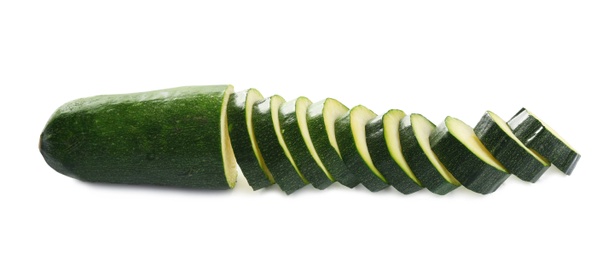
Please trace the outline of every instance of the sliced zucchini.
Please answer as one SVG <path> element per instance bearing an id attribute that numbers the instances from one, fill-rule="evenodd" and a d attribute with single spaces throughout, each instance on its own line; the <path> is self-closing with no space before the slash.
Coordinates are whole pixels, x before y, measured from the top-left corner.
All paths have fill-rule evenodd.
<path id="1" fill-rule="evenodd" d="M 306 97 L 300 97 L 296 99 L 285 103 L 280 108 L 279 113 L 279 117 L 281 128 L 281 132 L 286 145 L 300 173 L 317 189 L 323 189 L 329 186 L 333 183 L 327 176 L 323 170 L 318 155 L 310 151 L 309 146 L 313 147 L 307 127 L 306 117 L 308 106 L 313 103 Z"/>
<path id="2" fill-rule="evenodd" d="M 337 142 L 341 156 L 345 164 L 351 172 L 353 172 L 363 185 L 368 189 L 373 192 L 381 190 L 389 186 L 388 182 L 374 165 L 368 150 L 366 139 L 365 127 L 368 122 L 377 116 L 374 112 L 363 106 L 360 105 L 353 108 L 335 122 L 335 133 Z"/>
<path id="3" fill-rule="evenodd" d="M 565 174 L 570 175 L 575 167 L 581 156 L 553 129 L 544 123 L 533 114 L 523 107 L 508 123 L 513 132 L 528 148 L 532 149 L 544 157 Z"/>
<path id="4" fill-rule="evenodd" d="M 265 163 L 272 175 L 275 181 L 286 194 L 290 194 L 303 187 L 308 183 L 295 166 L 293 160 L 288 151 L 281 134 L 278 112 L 280 107 L 285 101 L 281 96 L 275 95 L 255 103 L 253 109 L 253 113 L 252 120 L 257 144 L 261 151 Z"/>
<path id="5" fill-rule="evenodd" d="M 429 137 L 436 127 L 433 123 L 423 116 L 419 114 L 412 114 L 401 119 L 399 132 L 402 146 L 403 155 L 415 176 L 419 180 L 422 185 L 435 194 L 444 195 L 457 188 L 460 184 L 440 161 L 431 148 Z"/>
<path id="6" fill-rule="evenodd" d="M 382 115 L 378 116 L 370 121 L 366 126 L 366 139 L 369 153 L 372 159 L 374 165 L 381 173 L 384 177 L 395 189 L 404 194 L 410 194 L 423 188 L 422 187 L 405 160 L 402 153 L 399 132 L 399 127 L 401 119 L 406 115 L 402 110 L 393 109 Z"/>
<path id="7" fill-rule="evenodd" d="M 531 182 L 536 182 L 540 177 L 549 167 L 550 163 L 535 152 L 529 149 L 514 135 L 512 131 L 503 119 L 491 111 L 487 111 L 478 123 L 474 129 L 475 133 L 483 144 L 491 153 L 508 171 L 508 172 L 517 176 L 523 180 Z"/>
<path id="8" fill-rule="evenodd" d="M 486 194 L 494 192 L 510 175 L 505 168 L 484 146 L 475 134 L 472 128 L 458 119 L 448 116 L 435 130 L 430 136 L 431 147 L 433 151 L 454 177 L 465 187 L 477 193 Z"/>
<path id="9" fill-rule="evenodd" d="M 313 150 L 312 154 L 318 154 L 313 157 L 319 159 L 328 178 L 332 181 L 337 181 L 343 185 L 352 188 L 360 183 L 354 174 L 350 172 L 341 157 L 338 146 L 335 133 L 335 121 L 349 111 L 347 107 L 338 101 L 332 98 L 328 98 L 312 104 L 308 107 L 307 114 L 307 124 L 309 132 L 313 145 Z"/>
<path id="10" fill-rule="evenodd" d="M 255 138 L 252 122 L 252 116 L 253 104 L 265 98 L 254 88 L 234 93 L 230 96 L 227 110 L 228 116 L 228 123 L 229 133 L 233 149 L 239 166 L 242 172 L 252 189 L 257 190 L 269 186 L 274 183 L 273 177 L 265 164 Z"/>

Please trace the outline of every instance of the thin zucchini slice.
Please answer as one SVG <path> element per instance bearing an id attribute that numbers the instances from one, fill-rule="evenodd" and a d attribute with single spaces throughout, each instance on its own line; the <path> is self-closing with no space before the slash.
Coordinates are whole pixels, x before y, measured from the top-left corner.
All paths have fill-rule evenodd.
<path id="1" fill-rule="evenodd" d="M 290 194 L 303 187 L 308 183 L 295 166 L 293 160 L 288 151 L 281 134 L 278 114 L 280 106 L 286 101 L 281 96 L 275 95 L 254 104 L 252 121 L 257 144 L 261 151 L 264 161 L 271 173 L 275 181 L 286 194 Z"/>
<path id="2" fill-rule="evenodd" d="M 323 170 L 323 166 L 314 150 L 312 154 L 313 146 L 307 127 L 307 121 L 306 117 L 308 106 L 313 103 L 306 97 L 300 97 L 296 99 L 285 103 L 279 108 L 279 118 L 281 126 L 281 132 L 286 145 L 300 173 L 317 189 L 323 189 L 329 186 L 333 183 Z"/>
<path id="3" fill-rule="evenodd" d="M 510 175 L 505 168 L 484 146 L 475 134 L 472 128 L 458 119 L 448 116 L 435 130 L 430 136 L 431 147 L 440 160 L 457 180 L 468 189 L 478 193 L 485 194 L 494 192 Z"/>
<path id="4" fill-rule="evenodd" d="M 402 153 L 399 132 L 399 127 L 401 119 L 406 115 L 402 110 L 393 109 L 382 115 L 378 116 L 366 124 L 366 139 L 369 153 L 375 166 L 381 173 L 384 177 L 395 189 L 404 194 L 410 194 L 423 188 L 422 187 L 407 163 L 404 158 Z"/>
<path id="5" fill-rule="evenodd" d="M 435 194 L 444 195 L 457 188 L 460 184 L 441 162 L 431 148 L 429 137 L 436 127 L 433 123 L 423 116 L 419 114 L 412 114 L 401 119 L 399 132 L 402 146 L 403 155 L 415 176 L 419 180 L 422 185 Z"/>
<path id="6" fill-rule="evenodd" d="M 234 93 L 230 96 L 227 110 L 228 116 L 228 125 L 230 138 L 237 162 L 244 176 L 254 191 L 271 185 L 275 183 L 271 174 L 265 164 L 255 138 L 252 122 L 252 116 L 253 104 L 264 99 L 260 92 L 252 88 L 244 91 Z"/>
<path id="7" fill-rule="evenodd" d="M 553 129 L 539 119 L 534 114 L 523 108 L 507 122 L 513 132 L 528 148 L 532 149 L 544 157 L 565 174 L 570 175 L 575 167 L 581 156 Z"/>
<path id="8" fill-rule="evenodd" d="M 373 192 L 381 190 L 389 186 L 388 182 L 375 166 L 374 166 L 367 146 L 365 128 L 366 124 L 377 116 L 374 112 L 363 106 L 360 105 L 353 108 L 335 122 L 335 134 L 341 156 L 348 169 L 353 172 L 363 185 L 368 189 Z"/>
<path id="9" fill-rule="evenodd" d="M 517 138 L 504 120 L 491 111 L 487 111 L 483 116 L 474 129 L 475 133 L 483 144 L 491 153 L 510 173 L 515 175 L 525 181 L 536 182 L 540 177 L 549 167 L 550 163 L 535 152 L 529 149 Z"/>

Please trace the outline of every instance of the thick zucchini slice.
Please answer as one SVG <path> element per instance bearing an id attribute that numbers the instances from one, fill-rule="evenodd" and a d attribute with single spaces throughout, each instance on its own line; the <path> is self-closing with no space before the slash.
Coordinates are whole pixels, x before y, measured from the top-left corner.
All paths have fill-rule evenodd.
<path id="1" fill-rule="evenodd" d="M 303 187 L 309 182 L 302 176 L 296 167 L 283 139 L 281 132 L 278 114 L 280 106 L 286 101 L 281 96 L 275 95 L 254 104 L 252 120 L 257 144 L 260 149 L 265 163 L 272 175 L 275 181 L 286 194 L 290 194 Z"/>
<path id="2" fill-rule="evenodd" d="M 323 170 L 323 166 L 314 150 L 307 126 L 307 121 L 306 117 L 308 106 L 313 103 L 306 97 L 300 97 L 296 99 L 285 103 L 280 107 L 279 114 L 279 118 L 281 126 L 281 132 L 286 145 L 300 173 L 317 189 L 323 189 L 331 185 L 333 181 L 329 179 L 327 175 Z"/>
<path id="3" fill-rule="evenodd" d="M 365 127 L 368 122 L 377 116 L 374 112 L 363 106 L 360 105 L 353 108 L 335 122 L 335 133 L 337 142 L 342 159 L 350 171 L 353 172 L 363 185 L 368 189 L 373 192 L 381 190 L 389 186 L 388 182 L 374 165 L 368 150 L 366 139 Z"/>
<path id="4" fill-rule="evenodd" d="M 311 139 L 313 144 L 313 148 L 319 159 L 328 178 L 332 181 L 337 181 L 347 187 L 352 188 L 360 183 L 354 174 L 350 172 L 341 157 L 338 146 L 335 133 L 335 121 L 347 113 L 350 110 L 336 99 L 328 98 L 312 104 L 308 107 L 307 114 L 307 124 Z"/>
<path id="5" fill-rule="evenodd" d="M 517 138 L 504 120 L 491 111 L 487 111 L 478 123 L 474 129 L 475 133 L 483 144 L 491 153 L 508 171 L 508 172 L 517 176 L 524 181 L 536 182 L 540 177 L 549 167 L 550 163 L 535 152 L 529 149 Z"/>
<path id="6" fill-rule="evenodd" d="M 478 193 L 485 194 L 494 192 L 510 175 L 505 168 L 484 146 L 475 134 L 472 128 L 458 119 L 448 116 L 435 130 L 430 136 L 431 147 L 440 160 L 457 180 L 468 189 Z"/>
<path id="7" fill-rule="evenodd" d="M 544 123 L 533 114 L 523 107 L 508 123 L 513 132 L 528 148 L 532 149 L 544 157 L 565 174 L 570 175 L 575 167 L 581 156 L 553 129 Z"/>
<path id="8" fill-rule="evenodd" d="M 366 139 L 369 153 L 375 166 L 381 173 L 384 177 L 395 189 L 404 194 L 410 194 L 423 188 L 422 187 L 405 160 L 402 153 L 399 132 L 400 121 L 406 115 L 402 110 L 393 109 L 382 115 L 378 116 L 366 124 Z"/>
<path id="9" fill-rule="evenodd" d="M 258 90 L 252 88 L 244 91 L 234 93 L 230 96 L 227 110 L 229 134 L 237 162 L 244 176 L 253 190 L 257 190 L 269 186 L 274 183 L 273 177 L 264 163 L 261 153 L 254 136 L 252 121 L 252 116 L 253 104 L 264 99 Z"/>
<path id="10" fill-rule="evenodd" d="M 415 176 L 419 180 L 422 185 L 435 194 L 444 195 L 457 188 L 460 184 L 440 161 L 431 148 L 429 137 L 436 127 L 433 123 L 423 116 L 419 114 L 412 114 L 401 119 L 399 132 L 402 146 L 403 155 Z"/>
<path id="11" fill-rule="evenodd" d="M 80 99 L 64 104 L 54 113 L 40 136 L 40 150 L 47 163 L 58 172 L 84 181 L 112 183 L 158 185 L 208 189 L 228 189 L 235 185 L 237 175 L 236 164 L 229 137 L 227 123 L 227 104 L 233 88 L 230 84 L 217 86 L 199 86 L 183 87 L 140 93 L 98 96 Z"/>

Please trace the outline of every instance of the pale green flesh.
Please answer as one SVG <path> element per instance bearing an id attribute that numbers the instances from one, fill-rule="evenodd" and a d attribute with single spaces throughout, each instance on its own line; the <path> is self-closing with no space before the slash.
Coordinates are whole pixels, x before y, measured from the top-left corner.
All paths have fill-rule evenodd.
<path id="1" fill-rule="evenodd" d="M 421 185 L 420 181 L 416 177 L 406 161 L 402 153 L 401 144 L 399 133 L 399 128 L 400 122 L 406 115 L 403 111 L 399 110 L 389 110 L 383 117 L 383 123 L 384 135 L 387 147 L 390 154 L 393 159 L 406 174 L 415 182 Z"/>
<path id="2" fill-rule="evenodd" d="M 233 93 L 234 89 L 233 85 L 229 85 L 224 93 L 224 96 L 221 111 L 222 111 L 220 123 L 220 129 L 222 144 L 221 142 L 222 156 L 223 162 L 226 179 L 230 188 L 234 187 L 236 183 L 238 173 L 237 170 L 237 164 L 231 144 L 230 139 L 228 127 L 227 111 L 227 107 L 230 95 Z"/>
<path id="3" fill-rule="evenodd" d="M 265 174 L 267 178 L 271 183 L 275 183 L 272 175 L 265 163 L 260 150 L 256 141 L 252 120 L 253 111 L 253 107 L 254 103 L 258 101 L 264 99 L 261 93 L 254 89 L 250 89 L 247 94 L 245 107 L 246 111 L 246 118 L 247 128 L 251 144 L 252 144 L 253 151 L 258 161 L 259 165 Z"/>
<path id="4" fill-rule="evenodd" d="M 520 146 L 524 149 L 536 159 L 545 166 L 548 166 L 550 163 L 545 160 L 538 154 L 532 150 L 526 147 L 513 133 L 513 132 L 504 120 L 494 113 L 490 111 L 487 111 L 487 112 L 497 125 L 510 137 Z"/>
<path id="5" fill-rule="evenodd" d="M 449 132 L 467 148 L 475 155 L 480 159 L 486 163 L 496 168 L 501 171 L 508 172 L 505 168 L 487 149 L 482 143 L 477 136 L 471 127 L 466 124 L 460 120 L 452 117 L 447 117 L 445 121 L 447 127 Z"/>
<path id="6" fill-rule="evenodd" d="M 275 132 L 279 143 L 284 151 L 285 154 L 304 183 L 308 183 L 307 179 L 303 175 L 298 168 L 291 155 L 284 140 L 282 135 L 281 130 L 279 119 L 279 109 L 285 101 L 281 96 L 276 95 L 271 97 L 270 104 L 271 114 Z"/>
<path id="7" fill-rule="evenodd" d="M 334 179 L 330 173 L 325 167 L 316 151 L 310 136 L 307 124 L 307 112 L 308 108 L 312 103 L 308 98 L 304 97 L 299 97 L 296 101 L 296 106 L 295 108 L 297 120 L 300 130 L 301 134 L 308 149 L 311 155 L 314 159 L 317 165 L 321 168 L 328 178 L 329 180 L 334 181 Z"/>
<path id="8" fill-rule="evenodd" d="M 439 159 L 431 149 L 429 137 L 431 133 L 435 128 L 435 126 L 423 116 L 418 114 L 413 114 L 410 116 L 411 124 L 413 130 L 419 145 L 426 155 L 432 164 L 437 170 L 444 179 L 450 183 L 459 186 L 460 182 L 454 177 L 440 161 Z"/>
<path id="9" fill-rule="evenodd" d="M 368 122 L 377 116 L 374 112 L 363 106 L 360 105 L 353 108 L 350 112 L 350 124 L 355 144 L 359 154 L 364 161 L 374 174 L 383 181 L 387 182 L 381 173 L 374 165 L 368 150 L 366 139 L 366 132 L 365 127 Z"/>
<path id="10" fill-rule="evenodd" d="M 341 157 L 339 148 L 337 144 L 335 133 L 335 121 L 346 113 L 350 109 L 338 101 L 328 97 L 324 103 L 323 114 L 325 126 L 329 141 L 331 145 Z"/>

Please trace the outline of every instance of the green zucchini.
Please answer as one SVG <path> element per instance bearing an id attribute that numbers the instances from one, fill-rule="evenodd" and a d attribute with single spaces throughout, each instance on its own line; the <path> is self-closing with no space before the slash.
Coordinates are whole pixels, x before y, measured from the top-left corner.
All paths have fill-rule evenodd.
<path id="1" fill-rule="evenodd" d="M 341 156 L 348 169 L 353 172 L 363 185 L 368 189 L 373 192 L 381 190 L 389 186 L 388 182 L 375 166 L 374 166 L 367 146 L 365 128 L 366 124 L 377 116 L 374 112 L 363 106 L 360 105 L 353 108 L 335 122 L 335 133 Z"/>
<path id="2" fill-rule="evenodd" d="M 406 115 L 402 110 L 393 109 L 382 115 L 378 116 L 369 122 L 365 127 L 367 146 L 375 168 L 379 170 L 384 177 L 395 189 L 404 194 L 410 194 L 423 188 L 417 179 L 405 160 L 402 153 L 399 132 L 400 121 Z"/>
<path id="3" fill-rule="evenodd" d="M 344 163 L 341 157 L 336 139 L 335 130 L 335 121 L 349 111 L 347 107 L 335 99 L 329 98 L 312 104 L 308 107 L 307 114 L 307 125 L 313 145 L 313 151 L 318 155 L 313 157 L 319 159 L 328 178 L 332 181 L 337 181 L 347 187 L 352 188 L 360 183 L 354 174 L 352 174 Z"/>
<path id="4" fill-rule="evenodd" d="M 454 177 L 457 180 L 468 189 L 478 193 L 485 194 L 494 192 L 510 175 L 505 168 L 484 146 L 479 140 L 470 126 L 455 118 L 448 116 L 435 130 L 430 136 L 430 143 L 433 151 Z"/>
<path id="5" fill-rule="evenodd" d="M 422 115 L 418 114 L 412 114 L 401 119 L 399 132 L 402 145 L 402 151 L 405 159 L 415 175 L 422 185 L 435 194 L 444 195 L 457 188 L 460 184 L 441 162 L 432 150 L 429 139 L 430 135 L 436 128 L 434 124 Z"/>
<path id="6" fill-rule="evenodd" d="M 265 164 L 255 138 L 252 123 L 252 116 L 253 104 L 264 99 L 260 92 L 253 88 L 243 91 L 234 93 L 230 96 L 227 110 L 229 134 L 237 162 L 244 176 L 254 191 L 269 186 L 274 183 L 272 176 Z"/>
<path id="7" fill-rule="evenodd" d="M 535 152 L 529 149 L 517 138 L 504 120 L 491 111 L 487 111 L 483 116 L 474 129 L 477 136 L 484 145 L 499 162 L 511 173 L 523 180 L 531 182 L 536 182 L 540 177 L 549 167 L 550 163 Z"/>
<path id="8" fill-rule="evenodd" d="M 299 171 L 294 162 L 288 150 L 281 134 L 280 124 L 278 115 L 280 106 L 286 101 L 281 96 L 275 95 L 255 103 L 253 107 L 253 113 L 252 120 L 257 144 L 261 151 L 265 164 L 270 171 L 274 179 L 279 186 L 286 194 L 290 194 L 306 185 L 308 182 Z"/>
<path id="9" fill-rule="evenodd" d="M 313 103 L 306 97 L 301 97 L 285 103 L 279 108 L 279 118 L 281 126 L 281 132 L 288 150 L 301 174 L 317 189 L 323 189 L 331 185 L 333 181 L 329 179 L 325 172 L 317 154 L 309 147 L 313 147 L 309 132 L 307 126 L 307 121 L 306 117 L 308 106 Z"/>
<path id="10" fill-rule="evenodd" d="M 570 175 L 575 167 L 581 156 L 556 132 L 533 114 L 524 108 L 523 108 L 507 122 L 513 132 L 528 148 L 532 149 L 548 160 L 565 174 Z"/>
<path id="11" fill-rule="evenodd" d="M 64 104 L 51 116 L 40 137 L 39 149 L 47 163 L 58 172 L 84 181 L 112 183 L 157 185 L 209 189 L 228 189 L 235 185 L 237 175 L 236 164 L 228 134 L 226 108 L 233 87 L 229 85 L 199 86 L 183 87 L 140 93 L 98 96 L 80 99 Z"/>

